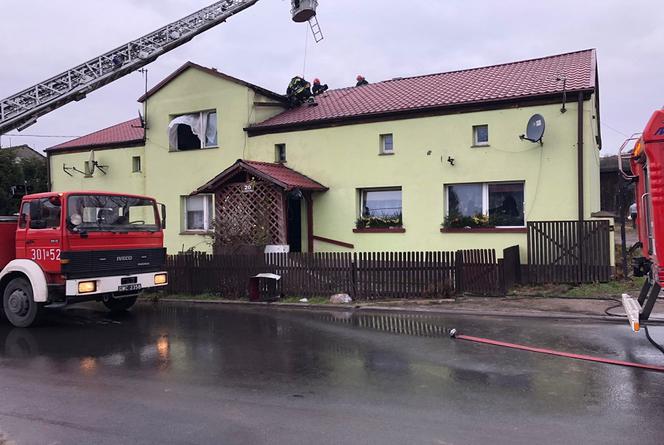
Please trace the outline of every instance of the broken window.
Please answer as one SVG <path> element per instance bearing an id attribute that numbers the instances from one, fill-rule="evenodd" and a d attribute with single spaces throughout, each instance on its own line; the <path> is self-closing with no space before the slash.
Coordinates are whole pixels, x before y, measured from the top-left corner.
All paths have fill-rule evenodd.
<path id="1" fill-rule="evenodd" d="M 217 115 L 216 111 L 202 112 L 178 116 L 172 119 L 169 125 L 169 145 L 171 151 L 184 151 L 215 147 L 218 145 L 217 124 Z"/>

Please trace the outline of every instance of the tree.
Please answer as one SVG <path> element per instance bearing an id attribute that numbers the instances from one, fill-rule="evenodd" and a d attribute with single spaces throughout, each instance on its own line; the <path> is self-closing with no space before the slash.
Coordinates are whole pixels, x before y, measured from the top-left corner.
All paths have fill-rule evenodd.
<path id="1" fill-rule="evenodd" d="M 0 215 L 11 215 L 18 212 L 20 201 L 26 185 L 29 193 L 38 193 L 47 191 L 47 168 L 45 160 L 39 159 L 18 159 L 12 150 L 0 150 Z M 19 188 L 14 190 L 14 194 L 12 190 L 15 186 Z"/>

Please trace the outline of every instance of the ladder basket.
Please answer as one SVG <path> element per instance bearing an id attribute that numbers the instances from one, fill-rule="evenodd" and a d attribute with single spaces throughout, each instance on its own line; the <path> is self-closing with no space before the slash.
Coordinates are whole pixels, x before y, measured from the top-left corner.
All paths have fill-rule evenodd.
<path id="1" fill-rule="evenodd" d="M 316 9 L 318 5 L 318 0 L 291 0 L 292 7 L 291 14 L 292 12 L 293 21 L 300 23 L 308 21 L 316 15 Z"/>

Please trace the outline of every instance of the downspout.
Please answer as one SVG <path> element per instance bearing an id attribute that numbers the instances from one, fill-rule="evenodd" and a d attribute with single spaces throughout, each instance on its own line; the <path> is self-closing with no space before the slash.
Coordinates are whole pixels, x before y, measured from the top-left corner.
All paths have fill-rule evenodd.
<path id="1" fill-rule="evenodd" d="M 578 190 L 578 218 L 579 222 L 583 221 L 585 216 L 584 209 L 584 124 L 583 113 L 584 101 L 583 92 L 578 92 L 578 135 L 577 146 Z"/>
<path id="2" fill-rule="evenodd" d="M 583 250 L 584 226 L 584 157 L 584 130 L 583 109 L 584 103 L 583 92 L 578 92 L 578 111 L 577 148 L 578 202 L 578 210 L 577 239 L 579 266 L 578 275 L 578 283 L 582 282 L 584 266 Z"/>
<path id="3" fill-rule="evenodd" d="M 50 192 L 52 191 L 51 176 L 51 157 L 50 152 L 46 151 L 46 164 L 47 170 L 46 175 L 47 187 L 47 191 Z"/>

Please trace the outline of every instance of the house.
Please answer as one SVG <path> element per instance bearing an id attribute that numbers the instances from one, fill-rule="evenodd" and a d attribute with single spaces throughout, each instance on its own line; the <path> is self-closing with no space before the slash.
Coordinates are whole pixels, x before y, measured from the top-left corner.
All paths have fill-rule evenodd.
<path id="1" fill-rule="evenodd" d="M 292 251 L 392 251 L 479 248 L 501 249 L 519 244 L 525 259 L 528 221 L 590 219 L 600 208 L 599 156 L 601 145 L 598 79 L 595 50 L 586 50 L 487 67 L 390 80 L 364 86 L 331 90 L 317 98 L 317 105 L 287 109 L 284 96 L 197 64 L 187 63 L 140 98 L 147 110 L 146 129 L 138 118 L 47 150 L 53 189 L 100 189 L 151 195 L 168 206 L 170 223 L 165 233 L 168 251 L 211 250 L 211 242 L 289 245 Z M 90 177 L 66 170 L 73 165 L 82 170 L 91 150 L 107 171 Z M 546 128 L 541 142 L 521 138 L 533 116 L 535 124 Z"/>
<path id="2" fill-rule="evenodd" d="M 6 147 L 1 150 L 12 152 L 15 157 L 17 162 L 21 162 L 23 160 L 33 160 L 44 161 L 46 160 L 46 156 L 27 145 L 19 145 L 21 146 Z"/>

